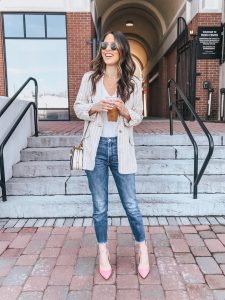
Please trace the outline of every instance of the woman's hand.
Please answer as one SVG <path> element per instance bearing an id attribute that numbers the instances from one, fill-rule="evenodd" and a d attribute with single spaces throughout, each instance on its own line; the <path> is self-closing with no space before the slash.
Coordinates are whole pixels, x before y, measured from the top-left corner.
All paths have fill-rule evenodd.
<path id="1" fill-rule="evenodd" d="M 107 101 L 103 100 L 101 101 L 100 101 L 94 104 L 89 111 L 89 115 L 91 115 L 97 112 L 106 112 L 110 110 L 114 107 L 114 103 L 112 102 Z"/>
<path id="2" fill-rule="evenodd" d="M 128 110 L 125 106 L 124 102 L 120 99 L 119 99 L 117 100 L 116 100 L 113 102 L 115 106 L 116 106 L 119 111 L 120 115 L 126 118 L 128 121 L 129 122 L 131 118 L 130 117 L 129 111 Z"/>

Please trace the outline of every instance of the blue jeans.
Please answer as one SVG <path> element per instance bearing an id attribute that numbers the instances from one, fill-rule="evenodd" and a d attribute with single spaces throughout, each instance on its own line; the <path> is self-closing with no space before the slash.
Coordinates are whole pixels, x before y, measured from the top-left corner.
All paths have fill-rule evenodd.
<path id="1" fill-rule="evenodd" d="M 117 137 L 105 138 L 107 137 L 101 137 L 98 147 L 95 162 L 95 167 L 93 171 L 85 170 L 88 180 L 90 190 L 92 195 L 93 205 L 93 217 L 96 236 L 98 243 L 107 243 L 107 233 L 108 221 L 107 217 L 108 209 L 108 190 L 109 168 L 110 168 L 116 184 L 122 204 L 124 208 L 136 242 L 141 242 L 145 240 L 145 234 L 143 222 L 136 198 L 135 179 L 135 174 L 119 174 L 118 169 Z"/>

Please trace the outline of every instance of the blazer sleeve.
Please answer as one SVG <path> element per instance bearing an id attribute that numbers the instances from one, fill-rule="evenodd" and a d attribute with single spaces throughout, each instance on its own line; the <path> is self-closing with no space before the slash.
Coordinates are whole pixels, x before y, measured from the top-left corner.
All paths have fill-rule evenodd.
<path id="1" fill-rule="evenodd" d="M 123 117 L 125 126 L 129 127 L 138 125 L 139 124 L 140 124 L 143 118 L 143 106 L 142 93 L 142 89 L 141 82 L 142 81 L 139 80 L 135 81 L 135 88 L 133 94 L 134 99 L 132 108 L 127 107 L 128 111 L 130 115 L 130 121 L 128 121 L 125 117 L 124 119 Z"/>
<path id="2" fill-rule="evenodd" d="M 89 102 L 89 98 L 91 90 L 90 81 L 89 83 L 90 72 L 88 72 L 83 75 L 80 86 L 74 105 L 74 109 L 76 116 L 80 119 L 90 121 L 94 121 L 96 118 L 96 113 L 90 116 L 89 114 L 89 110 L 90 110 L 93 104 Z"/>

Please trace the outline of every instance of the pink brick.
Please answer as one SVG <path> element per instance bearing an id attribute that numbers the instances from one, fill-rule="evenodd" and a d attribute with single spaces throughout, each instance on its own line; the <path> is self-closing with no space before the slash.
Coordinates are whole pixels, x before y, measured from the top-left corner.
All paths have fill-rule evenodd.
<path id="1" fill-rule="evenodd" d="M 1 300 L 14 300 L 18 299 L 18 297 L 21 291 L 21 287 L 13 286 L 8 286 L 4 287 L 0 287 L 0 290 Z"/>
<path id="2" fill-rule="evenodd" d="M 61 234 L 54 234 L 56 235 L 51 235 L 48 241 L 47 242 L 46 247 L 62 247 L 66 236 Z"/>
<path id="3" fill-rule="evenodd" d="M 140 297 L 140 291 L 138 290 L 134 290 L 127 289 L 123 290 L 119 290 L 117 291 L 117 295 L 116 299 L 119 300 L 138 300 L 142 299 Z"/>
<path id="4" fill-rule="evenodd" d="M 163 227 L 164 226 L 149 226 L 149 233 L 152 234 L 160 233 L 164 233 L 165 231 Z"/>
<path id="5" fill-rule="evenodd" d="M 211 256 L 211 254 L 208 249 L 208 248 L 204 246 L 202 247 L 189 247 L 191 248 L 191 252 L 192 252 L 194 256 Z"/>
<path id="6" fill-rule="evenodd" d="M 206 281 L 211 289 L 225 289 L 225 276 L 223 275 L 207 275 L 205 276 L 206 280 Z"/>
<path id="7" fill-rule="evenodd" d="M 38 255 L 21 255 L 18 259 L 16 263 L 16 265 L 22 265 L 27 266 L 25 265 L 29 266 L 29 265 L 31 266 L 35 264 L 38 258 Z"/>
<path id="8" fill-rule="evenodd" d="M 53 229 L 51 233 L 54 234 L 64 235 L 68 233 L 69 229 L 68 227 L 57 227 L 53 228 Z"/>
<path id="9" fill-rule="evenodd" d="M 73 239 L 71 240 L 75 239 L 79 240 L 82 239 L 83 235 L 83 231 L 69 231 L 67 235 L 66 239 Z"/>
<path id="10" fill-rule="evenodd" d="M 197 232 L 194 226 L 180 226 L 180 230 L 184 233 L 197 233 Z"/>
<path id="11" fill-rule="evenodd" d="M 97 247 L 82 247 L 79 249 L 78 256 L 83 257 L 96 257 L 97 255 Z"/>
<path id="12" fill-rule="evenodd" d="M 5 251 L 10 243 L 10 241 L 0 241 L 0 255 Z"/>
<path id="13" fill-rule="evenodd" d="M 43 300 L 65 300 L 67 299 L 68 291 L 68 287 L 66 286 L 48 286 L 44 293 Z"/>
<path id="14" fill-rule="evenodd" d="M 43 249 L 40 255 L 40 257 L 58 257 L 60 252 L 61 248 L 46 248 L 44 249 Z"/>
<path id="15" fill-rule="evenodd" d="M 176 252 L 190 252 L 189 248 L 185 240 L 183 239 L 170 239 L 170 243 L 173 251 Z"/>
<path id="16" fill-rule="evenodd" d="M 5 233 L 1 232 L 3 233 L 0 233 L 0 241 L 12 241 L 16 238 L 17 234 L 18 233 L 3 232 Z"/>
<path id="17" fill-rule="evenodd" d="M 190 300 L 204 299 L 205 300 L 214 300 L 212 292 L 206 284 L 187 284 L 186 288 L 189 295 Z"/>
<path id="18" fill-rule="evenodd" d="M 221 242 L 219 240 L 215 239 L 205 239 L 204 241 L 210 252 L 225 252 L 225 248 Z"/>
<path id="19" fill-rule="evenodd" d="M 23 291 L 44 291 L 46 289 L 49 278 L 44 276 L 39 277 L 37 276 L 31 276 L 33 277 L 29 277 L 24 286 Z"/>
<path id="20" fill-rule="evenodd" d="M 186 291 L 178 290 L 180 291 L 165 291 L 166 299 L 167 300 L 189 300 L 189 299 L 188 295 Z"/>
<path id="21" fill-rule="evenodd" d="M 93 286 L 93 276 L 89 275 L 90 276 L 73 276 L 72 279 L 70 286 L 70 290 L 91 290 Z"/>
<path id="22" fill-rule="evenodd" d="M 195 263 L 195 261 L 193 255 L 190 253 L 175 253 L 175 257 L 178 264 L 184 264 L 191 263 Z"/>
<path id="23" fill-rule="evenodd" d="M 77 255 L 75 254 L 60 254 L 58 257 L 56 264 L 59 265 L 66 265 L 64 266 L 69 265 L 67 266 L 71 265 L 74 266 L 75 264 L 76 258 L 77 260 Z"/>
<path id="24" fill-rule="evenodd" d="M 33 270 L 31 275 L 34 276 L 50 276 L 54 267 L 56 263 L 56 259 L 54 258 L 40 258 L 34 266 Z"/>
<path id="25" fill-rule="evenodd" d="M 93 293 L 92 300 L 106 299 L 109 300 L 115 300 L 116 296 L 116 289 L 115 285 L 95 285 L 93 289 Z"/>
<path id="26" fill-rule="evenodd" d="M 187 242 L 189 246 L 200 247 L 204 246 L 204 243 L 200 236 L 197 234 L 186 234 L 184 235 Z"/>
<path id="27" fill-rule="evenodd" d="M 121 226 L 117 228 L 117 233 L 132 233 L 130 226 Z"/>
<path id="28" fill-rule="evenodd" d="M 11 242 L 10 247 L 11 248 L 25 248 L 29 242 L 32 236 L 31 234 L 18 234 L 16 238 Z"/>
<path id="29" fill-rule="evenodd" d="M 1 256 L 2 257 L 19 257 L 23 251 L 23 249 L 17 248 L 9 248 L 5 250 Z"/>
<path id="30" fill-rule="evenodd" d="M 136 274 L 136 269 L 135 258 L 133 257 L 117 257 L 117 274 Z"/>
<path id="31" fill-rule="evenodd" d="M 141 296 L 141 300 L 150 300 L 152 297 L 152 299 L 157 300 L 164 300 L 164 293 L 162 288 L 161 285 L 141 285 L 140 288 Z M 150 297 L 151 294 L 151 298 Z"/>
<path id="32" fill-rule="evenodd" d="M 51 277 L 48 284 L 51 285 L 69 285 L 72 279 L 73 272 L 74 268 L 73 266 L 56 266 L 53 271 L 51 275 Z"/>
<path id="33" fill-rule="evenodd" d="M 85 234 L 94 233 L 95 233 L 95 230 L 93 226 L 88 226 L 86 227 L 85 228 Z"/>
<path id="34" fill-rule="evenodd" d="M 221 242 L 225 245 L 225 234 L 217 234 L 217 235 Z"/>
<path id="35" fill-rule="evenodd" d="M 205 283 L 204 277 L 203 276 L 198 266 L 194 264 L 183 264 L 179 265 L 181 273 L 183 277 L 185 282 L 189 284 L 198 283 Z"/>
<path id="36" fill-rule="evenodd" d="M 137 289 L 139 288 L 138 279 L 136 275 L 118 275 L 116 279 L 117 290 L 118 289 Z"/>
<path id="37" fill-rule="evenodd" d="M 197 231 L 199 231 L 210 230 L 210 229 L 209 225 L 196 225 L 195 227 Z"/>
<path id="38" fill-rule="evenodd" d="M 118 246 L 117 249 L 117 255 L 120 256 L 135 256 L 135 254 L 134 247 L 126 247 Z"/>
<path id="39" fill-rule="evenodd" d="M 34 234 L 32 238 L 32 240 L 47 240 L 49 238 L 50 234 L 49 232 L 38 232 Z"/>
<path id="40" fill-rule="evenodd" d="M 173 254 L 173 253 L 170 247 L 155 247 L 154 250 L 155 256 L 157 257 L 164 256 L 168 256 L 166 257 L 171 256 L 172 258 Z"/>

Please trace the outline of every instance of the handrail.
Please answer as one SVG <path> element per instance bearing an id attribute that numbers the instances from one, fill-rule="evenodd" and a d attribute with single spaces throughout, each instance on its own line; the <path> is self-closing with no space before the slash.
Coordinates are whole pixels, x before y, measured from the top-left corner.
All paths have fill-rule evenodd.
<path id="1" fill-rule="evenodd" d="M 35 86 L 35 103 L 37 108 L 38 106 L 37 100 L 38 94 L 38 87 L 37 80 L 35 78 L 31 77 L 29 77 L 21 87 L 9 100 L 5 105 L 0 111 L 0 118 L 9 107 L 17 97 L 30 81 L 33 81 Z"/>
<path id="2" fill-rule="evenodd" d="M 2 193 L 3 201 L 7 201 L 6 190 L 5 176 L 4 161 L 3 151 L 6 144 L 9 139 L 26 113 L 30 107 L 31 106 L 33 106 L 34 110 L 34 115 L 35 133 L 36 138 L 38 135 L 37 116 L 37 108 L 35 103 L 33 102 L 29 102 L 19 117 L 16 121 L 11 129 L 5 138 L 0 146 L 0 168 L 1 176 L 0 185 L 2 189 Z"/>
<path id="3" fill-rule="evenodd" d="M 37 103 L 38 91 L 38 87 L 36 79 L 30 77 L 14 95 L 7 103 L 0 112 L 0 118 L 8 108 L 29 82 L 30 80 L 34 81 L 35 85 L 35 103 L 33 102 L 29 102 L 23 110 L 11 129 L 10 130 L 4 139 L 0 146 L 0 171 L 1 175 L 0 186 L 2 190 L 2 199 L 3 201 L 7 201 L 6 188 L 5 176 L 4 159 L 3 152 L 6 144 L 21 121 L 30 107 L 33 106 L 34 112 L 34 117 L 35 135 L 37 138 L 38 134 L 38 110 Z"/>
<path id="4" fill-rule="evenodd" d="M 194 177 L 193 198 L 197 200 L 198 185 L 205 170 L 213 153 L 214 148 L 214 144 L 213 139 L 210 133 L 196 112 L 194 108 L 182 91 L 176 82 L 172 79 L 170 79 L 167 84 L 167 93 L 169 105 L 170 117 L 170 135 L 173 135 L 173 107 L 176 112 L 189 137 L 191 141 L 194 148 Z M 196 142 L 194 138 L 182 116 L 177 107 L 176 103 L 172 102 L 171 101 L 171 95 L 170 91 L 171 85 L 173 83 L 176 89 L 180 96 L 187 106 L 194 117 L 195 118 L 205 134 L 208 140 L 209 144 L 209 149 L 207 155 L 199 172 L 198 171 L 198 147 Z"/>

